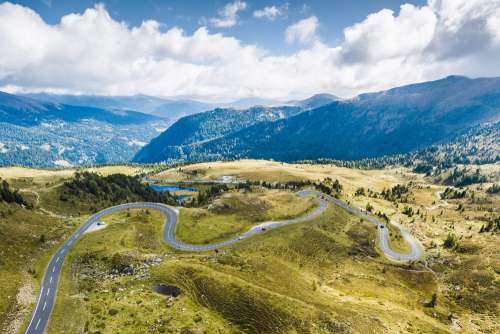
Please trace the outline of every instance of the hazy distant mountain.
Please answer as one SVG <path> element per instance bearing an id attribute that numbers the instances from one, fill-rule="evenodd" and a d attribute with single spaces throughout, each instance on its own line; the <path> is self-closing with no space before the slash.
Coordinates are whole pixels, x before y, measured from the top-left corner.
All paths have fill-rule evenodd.
<path id="1" fill-rule="evenodd" d="M 174 121 L 181 117 L 192 114 L 212 109 L 214 105 L 193 100 L 187 99 L 181 99 L 177 100 L 143 95 L 125 96 L 108 96 L 86 95 L 59 95 L 53 94 L 40 93 L 36 94 L 26 94 L 25 96 L 31 97 L 43 101 L 79 106 L 91 106 L 99 108 L 115 110 L 132 110 L 155 115 Z"/>
<path id="2" fill-rule="evenodd" d="M 0 122 L 3 122 L 26 126 L 39 124 L 42 122 L 57 120 L 72 122 L 76 122 L 85 119 L 91 119 L 112 124 L 131 124 L 142 123 L 159 119 L 158 117 L 138 112 L 125 110 L 115 111 L 111 111 L 99 108 L 86 106 L 77 106 L 39 101 L 28 97 L 18 96 L 0 92 Z"/>
<path id="3" fill-rule="evenodd" d="M 249 98 L 244 98 L 233 101 L 234 102 L 220 104 L 220 107 L 226 108 L 241 109 L 247 109 L 256 106 L 270 107 L 283 105 L 285 104 L 277 100 L 267 99 L 255 97 L 247 97 Z"/>
<path id="4" fill-rule="evenodd" d="M 194 114 L 213 109 L 215 105 L 197 101 L 193 100 L 171 100 L 173 101 L 168 101 L 157 106 L 150 113 L 159 116 L 166 117 L 172 120 L 176 120 L 182 117 L 189 115 Z"/>
<path id="5" fill-rule="evenodd" d="M 64 166 L 80 164 L 122 162 L 129 161 L 141 146 L 145 145 L 153 137 L 165 129 L 168 125 L 167 121 L 159 117 L 134 111 L 118 110 L 112 111 L 94 107 L 68 105 L 59 103 L 42 102 L 32 98 L 4 93 L 0 92 L 0 165 L 9 165 L 16 164 L 34 166 Z"/>
<path id="6" fill-rule="evenodd" d="M 309 98 L 304 100 L 292 101 L 288 102 L 287 104 L 298 106 L 306 110 L 318 108 L 325 105 L 341 100 L 340 98 L 334 95 L 330 94 L 322 93 L 324 94 L 317 94 Z"/>
<path id="7" fill-rule="evenodd" d="M 318 108 L 306 111 L 284 118 L 256 123 L 224 135 L 185 145 L 179 150 L 170 149 L 180 143 L 174 132 L 170 135 L 163 134 L 153 142 L 159 153 L 152 160 L 144 159 L 139 155 L 135 158 L 139 161 L 187 160 L 188 161 L 222 159 L 231 159 L 247 157 L 288 161 L 326 157 L 347 160 L 407 152 L 427 147 L 433 144 L 445 142 L 470 128 L 486 122 L 498 122 L 500 118 L 500 78 L 469 79 L 464 77 L 452 76 L 440 80 L 405 86 L 377 93 L 363 94 L 351 100 L 337 101 Z M 149 150 L 149 145 L 140 150 L 143 152 Z"/>

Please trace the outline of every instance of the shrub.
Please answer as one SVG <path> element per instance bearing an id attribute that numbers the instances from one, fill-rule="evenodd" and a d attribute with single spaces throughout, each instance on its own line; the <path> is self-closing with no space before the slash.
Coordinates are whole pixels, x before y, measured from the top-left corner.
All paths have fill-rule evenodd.
<path id="1" fill-rule="evenodd" d="M 494 184 L 486 190 L 488 192 L 486 193 L 492 194 L 496 194 L 500 193 L 500 184 Z"/>
<path id="2" fill-rule="evenodd" d="M 433 293 L 430 301 L 425 304 L 426 307 L 434 308 L 436 306 L 437 302 L 437 297 L 436 293 Z"/>
<path id="3" fill-rule="evenodd" d="M 366 207 L 366 211 L 371 212 L 372 212 L 373 208 L 373 206 L 369 203 L 367 203 Z"/>
<path id="4" fill-rule="evenodd" d="M 450 249 L 452 249 L 456 247 L 458 242 L 455 234 L 449 233 L 443 244 L 443 247 Z"/>
<path id="5" fill-rule="evenodd" d="M 112 316 L 116 315 L 117 313 L 118 315 L 118 311 L 119 310 L 115 309 L 111 308 L 113 309 L 109 309 L 108 314 Z"/>

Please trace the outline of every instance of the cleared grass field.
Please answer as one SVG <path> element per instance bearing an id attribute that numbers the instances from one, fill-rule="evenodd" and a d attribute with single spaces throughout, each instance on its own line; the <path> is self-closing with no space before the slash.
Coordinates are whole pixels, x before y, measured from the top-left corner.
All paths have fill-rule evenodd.
<path id="1" fill-rule="evenodd" d="M 135 175 L 143 172 L 147 172 L 151 170 L 150 168 L 139 166 L 131 166 L 117 165 L 115 166 L 105 166 L 99 167 L 77 168 L 53 169 L 39 169 L 23 167 L 0 167 L 0 178 L 7 179 L 23 178 L 42 179 L 67 178 L 73 176 L 75 172 L 85 171 L 90 172 L 97 173 L 101 175 L 107 175 L 119 173 L 130 175 Z"/>
<path id="2" fill-rule="evenodd" d="M 266 221 L 287 219 L 299 216 L 304 214 L 316 205 L 310 200 L 301 198 L 290 192 L 273 190 L 248 193 L 233 191 L 224 195 L 213 203 L 207 208 L 184 208 L 180 210 L 179 222 L 176 227 L 175 233 L 179 240 L 189 243 L 200 244 L 211 243 L 229 238 L 245 231 L 255 224 Z"/>
<path id="3" fill-rule="evenodd" d="M 361 170 L 345 168 L 328 165 L 287 164 L 285 163 L 261 160 L 238 160 L 240 161 L 218 162 L 202 163 L 179 167 L 167 170 L 151 177 L 152 179 L 181 181 L 197 179 L 204 180 L 215 180 L 219 179 L 223 176 L 234 176 L 241 179 L 246 179 L 256 181 L 262 180 L 286 182 L 287 181 L 310 180 L 315 181 L 324 179 L 330 177 L 339 180 L 347 191 L 353 192 L 359 187 L 371 188 L 380 192 L 391 184 L 403 183 L 410 178 L 420 178 L 417 174 L 410 173 L 402 169 L 372 170 Z"/>

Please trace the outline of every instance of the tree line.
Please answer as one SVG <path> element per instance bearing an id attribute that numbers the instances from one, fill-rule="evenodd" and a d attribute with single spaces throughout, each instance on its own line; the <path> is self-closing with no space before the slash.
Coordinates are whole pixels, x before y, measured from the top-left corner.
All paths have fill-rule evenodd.
<path id="1" fill-rule="evenodd" d="M 31 208 L 31 206 L 17 190 L 12 190 L 10 187 L 9 183 L 5 180 L 0 179 L 1 183 L 0 190 L 0 202 L 13 203 L 15 203 L 23 206 L 29 208 Z"/>

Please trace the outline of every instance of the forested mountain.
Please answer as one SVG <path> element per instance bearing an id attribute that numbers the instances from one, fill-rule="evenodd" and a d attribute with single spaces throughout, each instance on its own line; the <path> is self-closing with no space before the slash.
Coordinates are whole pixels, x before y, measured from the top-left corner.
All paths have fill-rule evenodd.
<path id="1" fill-rule="evenodd" d="M 66 166 L 78 164 L 107 163 L 125 162 L 130 160 L 140 147 L 168 126 L 168 121 L 156 116 L 133 111 L 119 110 L 111 111 L 94 107 L 77 106 L 39 101 L 35 99 L 0 92 L 0 165 L 11 165 L 15 164 L 31 166 Z"/>
<path id="2" fill-rule="evenodd" d="M 164 160 L 164 156 L 180 156 L 185 149 L 189 151 L 191 146 L 201 145 L 205 142 L 231 134 L 255 124 L 263 122 L 267 122 L 285 118 L 300 113 L 303 109 L 299 107 L 286 106 L 282 107 L 254 107 L 242 110 L 218 108 L 210 111 L 185 117 L 179 120 L 149 144 L 139 151 L 133 161 L 142 162 L 156 162 Z"/>
<path id="3" fill-rule="evenodd" d="M 343 160 L 353 160 L 407 152 L 423 149 L 433 144 L 444 143 L 474 127 L 487 122 L 495 123 L 500 121 L 500 78 L 489 78 L 473 79 L 457 76 L 451 76 L 440 80 L 410 85 L 376 93 L 364 94 L 350 100 L 337 101 L 321 107 L 279 119 L 260 122 L 223 135 L 210 137 L 203 141 L 193 142 L 178 149 L 172 149 L 183 143 L 183 137 L 169 130 L 143 149 L 135 160 L 146 162 L 152 161 L 236 159 L 245 157 L 291 161 L 307 159 L 332 158 Z M 140 155 L 154 146 L 159 155 Z M 218 123 L 214 118 L 205 122 L 208 127 Z M 204 127 L 204 131 L 211 132 L 210 128 Z"/>
<path id="4" fill-rule="evenodd" d="M 331 164 L 343 167 L 366 169 L 377 169 L 389 166 L 402 166 L 410 168 L 416 172 L 428 174 L 437 174 L 459 165 L 479 165 L 500 162 L 500 122 L 492 124 L 489 123 L 474 127 L 468 130 L 464 133 L 449 140 L 449 142 L 441 144 L 435 144 L 423 149 L 401 154 L 389 155 L 373 158 L 367 158 L 359 160 L 342 160 L 323 158 L 316 160 L 304 160 L 298 162 L 302 163 L 308 163 Z"/>
<path id="5" fill-rule="evenodd" d="M 0 122 L 15 124 L 15 125 L 28 126 L 38 125 L 43 122 L 59 121 L 76 122 L 88 119 L 92 119 L 96 121 L 105 122 L 111 124 L 134 124 L 148 122 L 160 119 L 154 116 L 138 112 L 125 110 L 115 111 L 110 111 L 94 107 L 84 106 L 77 106 L 62 104 L 43 102 L 30 98 L 0 92 Z"/>

